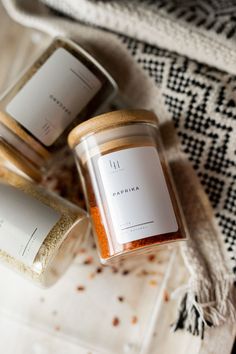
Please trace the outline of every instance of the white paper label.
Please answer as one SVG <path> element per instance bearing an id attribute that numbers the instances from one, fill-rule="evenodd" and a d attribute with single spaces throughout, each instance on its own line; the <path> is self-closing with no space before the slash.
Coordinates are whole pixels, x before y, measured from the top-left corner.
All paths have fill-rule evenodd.
<path id="1" fill-rule="evenodd" d="M 20 261 L 28 265 L 32 264 L 43 242 L 50 231 L 60 218 L 60 214 L 55 211 L 41 202 L 24 193 L 24 192 L 11 186 L 3 184 L 0 184 L 0 249 Z"/>
<path id="2" fill-rule="evenodd" d="M 36 73 L 23 87 L 10 102 L 6 108 L 7 112 L 45 145 L 50 147 L 55 141 L 95 95 L 102 86 L 100 81 L 96 76 L 71 54 L 63 48 L 60 48 L 55 51 Z"/>
<path id="3" fill-rule="evenodd" d="M 108 207 L 109 218 L 111 219 L 113 228 L 118 242 L 122 244 L 156 235 L 174 232 L 178 230 L 178 226 L 164 176 L 157 150 L 153 147 L 138 147 L 126 149 L 116 152 L 110 153 L 99 158 L 98 163 L 102 183 L 105 195 L 105 200 Z"/>

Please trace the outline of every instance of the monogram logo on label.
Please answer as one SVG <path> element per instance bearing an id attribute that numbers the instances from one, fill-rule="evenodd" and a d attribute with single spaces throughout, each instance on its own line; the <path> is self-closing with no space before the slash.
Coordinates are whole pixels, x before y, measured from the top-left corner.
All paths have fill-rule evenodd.
<path id="1" fill-rule="evenodd" d="M 111 169 L 116 170 L 120 169 L 120 167 L 121 169 L 120 164 L 118 160 L 109 160 L 109 162 Z"/>

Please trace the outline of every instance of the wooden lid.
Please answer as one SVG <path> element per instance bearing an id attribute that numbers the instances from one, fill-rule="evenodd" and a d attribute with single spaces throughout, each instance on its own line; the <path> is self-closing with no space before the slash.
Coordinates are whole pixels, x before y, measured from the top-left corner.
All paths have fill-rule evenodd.
<path id="1" fill-rule="evenodd" d="M 41 179 L 41 175 L 38 169 L 34 166 L 27 160 L 15 150 L 7 143 L 0 137 L 0 161 L 4 161 L 9 162 L 9 163 L 14 165 L 15 167 L 23 172 L 27 175 L 32 179 L 36 181 L 40 181 Z"/>
<path id="2" fill-rule="evenodd" d="M 5 113 L 1 111 L 0 112 L 0 122 L 18 137 L 22 140 L 38 153 L 44 160 L 48 160 L 49 159 L 51 155 L 47 149 L 45 148 L 25 131 L 12 117 Z"/>
<path id="3" fill-rule="evenodd" d="M 68 139 L 68 143 L 71 148 L 75 147 L 83 137 L 89 134 L 93 134 L 104 129 L 113 128 L 120 125 L 125 125 L 125 124 L 138 122 L 143 123 L 150 123 L 157 126 L 157 118 L 153 112 L 145 110 L 119 110 L 100 115 L 85 121 L 73 129 L 69 135 Z"/>

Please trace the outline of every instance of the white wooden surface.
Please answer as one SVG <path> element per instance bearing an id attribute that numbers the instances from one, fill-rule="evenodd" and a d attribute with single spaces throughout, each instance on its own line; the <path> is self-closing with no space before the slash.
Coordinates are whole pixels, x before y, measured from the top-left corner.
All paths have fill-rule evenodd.
<path id="1" fill-rule="evenodd" d="M 183 354 L 230 354 L 236 332 L 236 328 L 229 324 L 216 329 L 207 330 L 206 338 L 203 342 L 198 338 L 192 336 L 181 332 L 173 334 L 166 330 L 173 317 L 176 310 L 176 302 L 170 301 L 161 307 L 159 318 L 163 320 L 153 324 L 156 328 L 156 337 L 150 350 L 150 353 L 157 354 L 170 354 L 174 353 Z M 15 79 L 19 72 L 27 66 L 37 55 L 48 42 L 47 36 L 21 26 L 15 23 L 9 18 L 0 4 L 0 22 L 1 26 L 0 37 L 0 95 L 5 89 Z M 1 353 L 6 353 L 13 354 L 23 353 L 26 345 L 24 341 L 27 336 L 31 336 L 35 329 L 14 323 L 8 318 L 0 320 L 0 331 Z M 39 331 L 33 335 L 37 338 L 39 343 L 42 338 L 48 345 L 48 353 L 67 353 L 71 354 L 80 352 L 76 344 L 68 343 L 57 337 L 53 337 L 49 334 L 43 334 Z M 36 340 L 33 352 L 37 354 L 47 353 L 37 344 Z M 169 285 L 172 289 L 175 285 L 175 275 L 172 275 Z M 182 266 L 178 269 L 177 263 L 177 270 L 181 272 Z M 9 334 L 11 334 L 11 340 L 9 340 Z"/>

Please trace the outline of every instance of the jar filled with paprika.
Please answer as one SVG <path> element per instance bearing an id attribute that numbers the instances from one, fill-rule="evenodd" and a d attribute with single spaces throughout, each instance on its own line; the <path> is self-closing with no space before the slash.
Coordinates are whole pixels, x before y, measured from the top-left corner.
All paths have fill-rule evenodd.
<path id="1" fill-rule="evenodd" d="M 101 261 L 105 264 L 132 254 L 138 254 L 153 251 L 154 247 L 167 243 L 186 239 L 186 232 L 184 220 L 168 167 L 163 154 L 163 150 L 158 128 L 157 117 L 151 112 L 143 110 L 122 110 L 104 114 L 91 119 L 77 126 L 69 135 L 69 145 L 74 151 L 87 202 L 87 206 L 92 218 L 93 226 Z"/>

